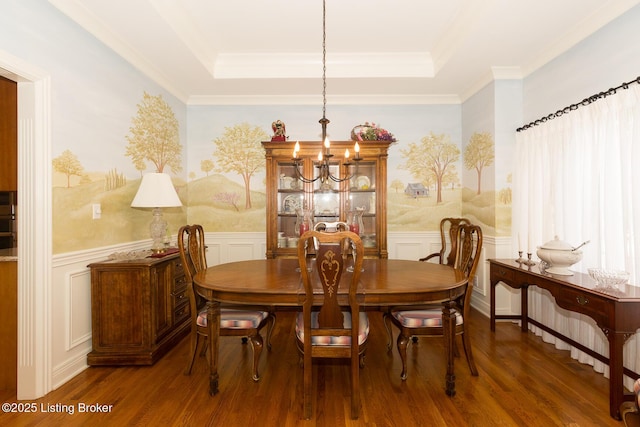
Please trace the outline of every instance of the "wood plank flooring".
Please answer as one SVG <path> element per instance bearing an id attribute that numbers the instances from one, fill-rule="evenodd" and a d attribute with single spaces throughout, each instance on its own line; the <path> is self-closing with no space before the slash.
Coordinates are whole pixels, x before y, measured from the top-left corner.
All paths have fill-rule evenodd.
<path id="1" fill-rule="evenodd" d="M 471 377 L 464 355 L 456 359 L 456 395 L 448 398 L 444 391 L 444 352 L 441 338 L 423 338 L 408 348 L 409 378 L 403 382 L 400 378 L 401 364 L 395 345 L 392 354 L 386 350 L 386 337 L 380 313 L 370 312 L 371 332 L 365 367 L 361 372 L 362 407 L 359 420 L 350 420 L 348 365 L 340 361 L 317 361 L 314 376 L 316 382 L 313 420 L 302 420 L 302 374 L 293 337 L 293 312 L 279 312 L 270 352 L 263 351 L 260 382 L 254 383 L 250 377 L 251 348 L 233 337 L 223 337 L 220 351 L 220 393 L 212 398 L 209 394 L 206 358 L 198 358 L 191 376 L 183 375 L 189 344 L 187 338 L 152 367 L 91 367 L 56 390 L 33 402 L 18 402 L 22 404 L 35 404 L 35 413 L 0 413 L 0 425 L 5 426 L 263 426 L 399 426 L 624 426 L 608 416 L 608 380 L 588 366 L 571 359 L 568 352 L 558 350 L 531 334 L 522 334 L 516 324 L 498 323 L 495 334 L 490 332 L 488 319 L 474 310 L 471 316 L 472 340 L 479 377 Z M 16 402 L 14 393 L 0 392 L 2 402 Z M 86 412 L 105 408 L 107 412 Z"/>

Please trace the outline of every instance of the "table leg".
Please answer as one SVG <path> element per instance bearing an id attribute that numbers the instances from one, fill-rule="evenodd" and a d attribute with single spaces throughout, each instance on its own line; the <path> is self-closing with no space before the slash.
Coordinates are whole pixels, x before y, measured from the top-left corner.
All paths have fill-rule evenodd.
<path id="1" fill-rule="evenodd" d="M 619 333 L 611 331 L 607 335 L 609 343 L 610 391 L 609 389 L 610 399 L 610 416 L 616 419 L 621 419 L 620 412 L 620 406 L 625 399 L 624 396 L 623 375 L 624 371 L 623 360 L 623 348 L 627 336 L 623 333 Z"/>
<path id="2" fill-rule="evenodd" d="M 491 331 L 495 331 L 496 316 L 495 311 L 496 313 L 496 308 L 495 303 L 496 297 L 495 292 L 496 294 L 496 286 L 498 282 L 496 281 L 494 284 L 493 280 L 490 284 L 490 329 Z"/>
<path id="3" fill-rule="evenodd" d="M 209 392 L 212 396 L 218 393 L 218 381 L 219 377 L 218 372 L 218 365 L 220 318 L 220 303 L 216 301 L 207 301 L 207 318 L 209 333 L 208 339 L 209 343 L 210 369 L 209 379 L 210 385 L 210 390 Z"/>
<path id="4" fill-rule="evenodd" d="M 453 308 L 455 304 L 452 300 L 447 302 L 443 303 L 442 315 L 443 327 L 443 332 L 445 344 L 445 349 L 447 364 L 447 370 L 445 378 L 446 386 L 446 394 L 453 397 L 456 393 L 455 388 L 454 357 L 455 324 L 456 320 L 455 312 Z"/>
<path id="5" fill-rule="evenodd" d="M 524 285 L 520 288 L 521 296 L 521 332 L 528 333 L 528 285 Z"/>

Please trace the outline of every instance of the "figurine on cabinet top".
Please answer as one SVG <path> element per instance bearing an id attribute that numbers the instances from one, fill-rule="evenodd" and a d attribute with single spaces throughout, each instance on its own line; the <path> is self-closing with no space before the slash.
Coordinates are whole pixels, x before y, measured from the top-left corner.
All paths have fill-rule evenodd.
<path id="1" fill-rule="evenodd" d="M 286 128 L 284 123 L 280 120 L 277 120 L 272 123 L 272 129 L 274 133 L 274 134 L 271 139 L 271 141 L 286 141 L 287 138 L 286 133 Z"/>

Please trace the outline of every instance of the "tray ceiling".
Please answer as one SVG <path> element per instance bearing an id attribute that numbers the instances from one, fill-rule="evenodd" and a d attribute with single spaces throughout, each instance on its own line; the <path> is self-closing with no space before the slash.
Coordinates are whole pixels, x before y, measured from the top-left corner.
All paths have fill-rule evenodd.
<path id="1" fill-rule="evenodd" d="M 522 78 L 573 46 L 638 3 L 640 0 L 446 0 L 327 0 L 326 42 L 327 50 L 327 97 L 329 103 L 388 103 L 461 102 L 494 79 Z M 56 7 L 164 88 L 188 104 L 243 104 L 320 103 L 322 90 L 322 0 L 255 0 L 233 1 L 207 0 L 48 0 Z"/>

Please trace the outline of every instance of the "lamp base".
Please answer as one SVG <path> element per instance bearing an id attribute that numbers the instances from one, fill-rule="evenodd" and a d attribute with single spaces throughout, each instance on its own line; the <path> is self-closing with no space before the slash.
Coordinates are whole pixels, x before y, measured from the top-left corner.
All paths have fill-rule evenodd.
<path id="1" fill-rule="evenodd" d="M 166 249 L 165 243 L 165 239 L 167 227 L 167 222 L 163 219 L 162 212 L 161 208 L 153 208 L 153 219 L 150 225 L 150 235 L 153 241 L 152 248 L 151 248 L 154 254 L 158 254 L 163 253 Z"/>

